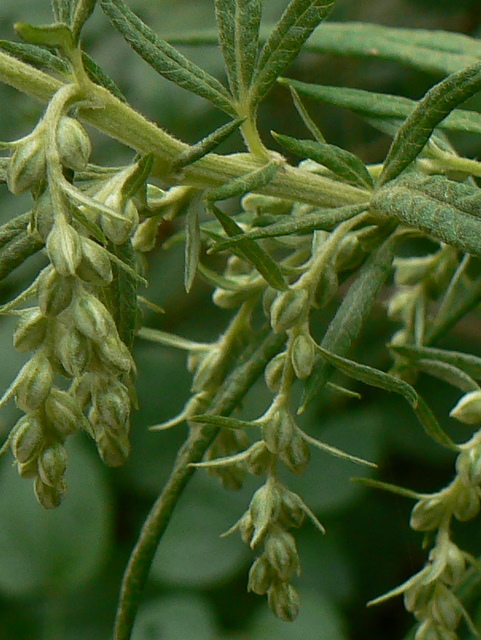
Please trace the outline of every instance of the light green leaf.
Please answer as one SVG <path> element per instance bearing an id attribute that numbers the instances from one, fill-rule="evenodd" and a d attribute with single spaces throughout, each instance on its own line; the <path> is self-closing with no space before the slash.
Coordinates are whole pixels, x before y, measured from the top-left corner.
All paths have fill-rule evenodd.
<path id="1" fill-rule="evenodd" d="M 260 0 L 216 0 L 215 4 L 217 24 L 219 31 L 219 37 L 232 95 L 239 101 L 243 100 L 251 83 L 252 76 L 255 69 L 259 49 L 258 36 L 261 16 L 262 4 Z"/>
<path id="2" fill-rule="evenodd" d="M 70 24 L 72 29 L 72 34 L 75 42 L 78 42 L 81 30 L 88 19 L 94 10 L 97 0 L 77 0 L 75 8 L 72 12 L 72 16 Z"/>
<path id="3" fill-rule="evenodd" d="M 437 360 L 427 359 L 419 359 L 416 364 L 417 368 L 421 371 L 439 379 L 457 388 L 466 393 L 472 391 L 479 390 L 480 388 L 473 378 L 459 368 L 451 364 Z"/>
<path id="4" fill-rule="evenodd" d="M 232 134 L 243 123 L 244 119 L 234 119 L 223 125 L 201 140 L 181 153 L 176 159 L 172 167 L 172 171 L 178 171 L 184 167 L 193 163 L 212 151 Z"/>
<path id="5" fill-rule="evenodd" d="M 201 343 L 189 340 L 176 335 L 165 332 L 160 330 L 147 327 L 142 327 L 137 334 L 140 338 L 163 345 L 177 348 L 188 351 L 205 351 L 211 348 L 211 345 L 207 343 Z"/>
<path id="6" fill-rule="evenodd" d="M 158 73 L 182 87 L 211 101 L 214 105 L 232 115 L 236 117 L 236 111 L 228 91 L 220 82 L 187 59 L 173 47 L 161 38 L 138 18 L 122 0 L 100 0 L 100 5 L 113 24 L 135 51 L 155 69 Z"/>
<path id="7" fill-rule="evenodd" d="M 288 288 L 279 267 L 276 262 L 272 259 L 268 253 L 252 240 L 243 238 L 238 241 L 237 248 L 242 254 L 259 272 L 270 285 L 277 290 L 284 291 Z M 237 236 L 243 234 L 241 227 L 231 218 L 217 207 L 211 203 L 210 208 L 213 212 L 229 236 Z"/>
<path id="8" fill-rule="evenodd" d="M 319 101 L 348 109 L 363 116 L 375 118 L 403 120 L 410 116 L 418 103 L 414 100 L 399 96 L 368 91 L 360 89 L 312 84 L 281 77 L 278 82 L 303 95 Z M 459 109 L 455 109 L 436 125 L 441 129 L 481 134 L 481 113 Z"/>
<path id="9" fill-rule="evenodd" d="M 126 99 L 120 90 L 114 82 L 96 62 L 84 51 L 82 51 L 82 61 L 86 72 L 90 79 L 97 84 L 104 87 L 122 102 L 126 102 Z"/>
<path id="10" fill-rule="evenodd" d="M 185 229 L 186 233 L 185 254 L 184 285 L 187 293 L 189 292 L 193 283 L 196 273 L 199 260 L 201 246 L 201 242 L 199 222 L 199 199 L 197 198 L 190 202 L 187 213 Z"/>
<path id="11" fill-rule="evenodd" d="M 420 153 L 428 141 L 434 130 L 448 114 L 452 112 L 457 106 L 479 91 L 481 87 L 481 61 L 472 66 L 452 74 L 429 90 L 400 128 L 392 143 L 384 164 L 383 170 L 379 179 L 380 186 L 397 177 Z"/>
<path id="12" fill-rule="evenodd" d="M 200 415 L 196 415 L 189 418 L 189 420 L 199 423 L 208 424 L 231 429 L 241 429 L 250 428 L 259 425 L 254 421 L 246 421 L 230 417 L 208 414 L 204 414 Z"/>
<path id="13" fill-rule="evenodd" d="M 411 173 L 407 179 L 380 189 L 373 197 L 371 203 L 372 209 L 380 211 L 400 221 L 452 246 L 474 255 L 481 256 L 481 221 L 479 205 L 481 201 L 481 190 L 470 185 L 450 181 L 443 176 L 422 176 Z"/>
<path id="14" fill-rule="evenodd" d="M 14 26 L 17 33 L 22 39 L 31 44 L 38 45 L 43 45 L 51 47 L 58 47 L 68 51 L 72 49 L 74 44 L 71 31 L 67 25 L 62 23 L 56 23 L 49 25 L 34 26 L 27 23 L 18 22 Z"/>
<path id="15" fill-rule="evenodd" d="M 371 478 L 360 477 L 358 478 L 352 478 L 352 481 L 360 483 L 368 487 L 373 488 L 380 489 L 386 491 L 405 497 L 416 500 L 422 499 L 423 495 L 418 492 L 396 485 L 376 480 Z"/>
<path id="16" fill-rule="evenodd" d="M 341 148 L 334 145 L 320 143 L 316 141 L 306 140 L 300 140 L 287 136 L 271 132 L 273 136 L 280 144 L 293 153 L 304 158 L 309 158 L 320 164 L 325 166 L 341 179 L 366 189 L 371 189 L 374 185 L 373 179 L 363 162 L 355 155 Z"/>
<path id="17" fill-rule="evenodd" d="M 324 137 L 319 129 L 312 119 L 304 105 L 301 100 L 297 92 L 291 85 L 289 88 L 290 89 L 294 104 L 307 129 L 310 131 L 314 138 L 316 140 L 320 143 L 326 143 Z"/>
<path id="18" fill-rule="evenodd" d="M 313 31 L 327 16 L 332 8 L 335 0 L 291 0 L 291 1 L 265 43 L 261 51 L 256 71 L 253 77 L 250 98 L 252 106 L 257 105 L 263 98 L 280 75 L 293 61 L 302 47 Z"/>
<path id="19" fill-rule="evenodd" d="M 473 355 L 456 351 L 451 351 L 437 348 L 411 345 L 389 345 L 389 348 L 395 352 L 407 358 L 417 365 L 418 359 L 438 361 L 451 365 L 463 371 L 473 378 L 481 381 L 481 358 Z"/>

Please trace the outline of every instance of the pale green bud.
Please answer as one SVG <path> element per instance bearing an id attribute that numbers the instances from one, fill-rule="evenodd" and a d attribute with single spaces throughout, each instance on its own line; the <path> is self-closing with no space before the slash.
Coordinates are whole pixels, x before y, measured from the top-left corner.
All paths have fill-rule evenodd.
<path id="1" fill-rule="evenodd" d="M 466 560 L 465 556 L 458 546 L 449 540 L 443 547 L 439 548 L 435 547 L 429 555 L 429 560 L 434 562 L 441 553 L 442 555 L 442 559 L 445 565 L 444 571 L 443 571 L 441 576 L 443 581 L 447 584 L 455 586 L 459 585 L 465 575 L 466 569 Z"/>
<path id="2" fill-rule="evenodd" d="M 279 579 L 285 582 L 289 580 L 295 573 L 299 573 L 300 569 L 299 559 L 295 539 L 291 534 L 279 527 L 274 527 L 276 528 L 270 531 L 265 540 L 265 555 L 276 574 Z"/>
<path id="3" fill-rule="evenodd" d="M 414 640 L 459 640 L 458 634 L 455 632 L 440 625 L 435 623 L 433 620 L 427 619 L 421 623 L 415 633 Z"/>
<path id="4" fill-rule="evenodd" d="M 282 376 L 286 360 L 286 352 L 281 352 L 274 357 L 267 365 L 265 369 L 264 376 L 268 388 L 272 393 L 276 393 L 279 391 L 281 384 Z"/>
<path id="5" fill-rule="evenodd" d="M 480 500 L 477 489 L 475 487 L 467 486 L 460 482 L 457 486 L 457 488 L 453 512 L 456 518 L 461 521 L 467 521 L 473 519 L 478 513 L 480 509 Z"/>
<path id="6" fill-rule="evenodd" d="M 127 373 L 134 368 L 134 364 L 132 356 L 128 348 L 120 339 L 116 331 L 108 336 L 101 342 L 95 345 L 96 352 L 104 363 L 123 373 Z"/>
<path id="7" fill-rule="evenodd" d="M 18 463 L 25 464 L 32 460 L 36 459 L 42 447 L 44 439 L 44 430 L 39 415 L 35 412 L 26 415 L 18 421 L 14 429 L 11 444 L 12 452 Z"/>
<path id="8" fill-rule="evenodd" d="M 310 449 L 308 444 L 300 434 L 296 432 L 293 435 L 288 445 L 279 455 L 282 462 L 288 467 L 290 471 L 297 474 L 301 474 L 307 469 L 310 459 Z"/>
<path id="9" fill-rule="evenodd" d="M 46 163 L 43 137 L 38 134 L 33 134 L 18 144 L 13 154 L 8 166 L 6 179 L 8 188 L 13 195 L 18 195 L 42 181 L 46 174 Z"/>
<path id="10" fill-rule="evenodd" d="M 116 334 L 117 332 L 114 321 L 104 304 L 93 295 L 83 291 L 77 296 L 73 305 L 73 318 L 75 326 L 81 333 L 97 343 L 104 341 L 110 334 Z"/>
<path id="11" fill-rule="evenodd" d="M 130 414 L 130 408 L 131 404 L 129 394 L 127 388 L 119 381 L 113 379 L 107 380 L 97 379 L 93 386 L 92 393 L 94 406 L 97 412 L 98 419 L 104 424 L 115 430 L 125 430 L 127 426 Z"/>
<path id="12" fill-rule="evenodd" d="M 270 309 L 271 326 L 276 333 L 281 333 L 297 324 L 308 310 L 308 300 L 309 296 L 306 289 L 290 289 L 282 293 L 278 293 Z"/>
<path id="13" fill-rule="evenodd" d="M 466 483 L 475 486 L 481 485 L 481 445 L 478 444 L 469 448 L 469 449 L 463 451 L 458 457 L 456 461 L 456 467 L 457 471 L 463 479 L 465 479 Z"/>
<path id="14" fill-rule="evenodd" d="M 213 384 L 219 373 L 218 365 L 219 361 L 219 353 L 218 349 L 212 349 L 203 357 L 198 366 L 195 373 L 192 384 L 192 391 L 195 393 L 204 390 Z"/>
<path id="15" fill-rule="evenodd" d="M 102 285 L 110 283 L 113 277 L 110 259 L 107 251 L 97 243 L 87 238 L 81 237 L 81 245 L 82 257 L 76 272 L 78 277 L 85 281 L 98 285 Z"/>
<path id="16" fill-rule="evenodd" d="M 36 496 L 39 502 L 44 508 L 51 509 L 59 506 L 65 496 L 67 487 L 64 479 L 63 478 L 53 487 L 45 484 L 38 475 L 35 480 L 34 488 Z"/>
<path id="17" fill-rule="evenodd" d="M 43 315 L 50 316 L 56 316 L 66 309 L 69 305 L 72 299 L 73 291 L 72 280 L 69 278 L 65 278 L 59 275 L 53 267 L 48 267 L 42 274 L 39 279 L 37 288 L 38 304 Z"/>
<path id="18" fill-rule="evenodd" d="M 262 555 L 254 561 L 249 572 L 247 591 L 260 595 L 265 595 L 272 583 L 275 577 L 275 574 L 265 555 Z"/>
<path id="19" fill-rule="evenodd" d="M 238 307 L 252 296 L 252 288 L 246 286 L 236 290 L 229 290 L 218 287 L 214 291 L 212 297 L 213 303 L 218 307 L 224 309 L 233 309 Z"/>
<path id="20" fill-rule="evenodd" d="M 60 334 L 57 342 L 55 346 L 56 354 L 66 372 L 74 377 L 81 375 L 88 367 L 92 353 L 90 340 L 73 326 L 68 326 Z"/>
<path id="21" fill-rule="evenodd" d="M 305 518 L 305 510 L 303 507 L 303 503 L 300 497 L 296 494 L 288 489 L 284 489 L 281 493 L 281 502 L 279 518 L 279 522 L 285 527 L 293 527 L 297 528 L 301 526 Z"/>
<path id="22" fill-rule="evenodd" d="M 265 475 L 271 466 L 273 461 L 273 454 L 271 454 L 265 446 L 261 446 L 261 447 L 254 449 L 249 455 L 246 462 L 248 471 L 253 475 Z"/>
<path id="23" fill-rule="evenodd" d="M 139 220 L 138 211 L 132 200 L 128 200 L 123 209 L 121 209 L 120 196 L 116 193 L 112 193 L 105 199 L 104 204 L 123 217 L 120 219 L 105 213 L 100 214 L 100 224 L 104 233 L 111 242 L 117 245 L 127 242 L 137 229 Z"/>
<path id="24" fill-rule="evenodd" d="M 288 213 L 292 208 L 292 202 L 276 197 L 250 193 L 242 198 L 241 204 L 244 211 L 248 212 L 277 214 Z"/>
<path id="25" fill-rule="evenodd" d="M 27 413 L 38 409 L 45 401 L 52 388 L 54 377 L 54 372 L 48 358 L 44 352 L 40 351 L 35 354 L 22 368 L 18 375 L 15 390 L 15 397 L 17 406 L 23 411 Z"/>
<path id="26" fill-rule="evenodd" d="M 262 425 L 262 435 L 267 448 L 272 454 L 278 454 L 286 449 L 289 445 L 295 433 L 296 427 L 291 415 L 284 408 L 280 408 L 273 413 Z"/>
<path id="27" fill-rule="evenodd" d="M 15 327 L 13 335 L 13 342 L 15 349 L 21 353 L 33 350 L 41 346 L 45 338 L 48 323 L 47 319 L 41 312 L 39 308 L 34 308 L 22 312 L 22 313 Z"/>
<path id="28" fill-rule="evenodd" d="M 290 350 L 292 366 L 297 377 L 301 379 L 307 378 L 311 373 L 313 368 L 315 356 L 315 350 L 312 338 L 308 335 L 304 334 L 299 334 L 294 340 Z"/>
<path id="29" fill-rule="evenodd" d="M 157 242 L 159 231 L 159 227 L 163 220 L 160 216 L 152 216 L 154 217 L 148 218 L 141 223 L 136 230 L 132 239 L 132 245 L 136 251 L 143 252 L 148 252 L 153 250 Z"/>
<path id="30" fill-rule="evenodd" d="M 76 171 L 80 171 L 86 167 L 91 153 L 91 145 L 89 137 L 82 125 L 75 119 L 67 116 L 63 116 L 58 123 L 57 134 L 57 141 L 59 154 L 62 165 Z"/>
<path id="31" fill-rule="evenodd" d="M 271 609 L 277 617 L 285 621 L 290 622 L 294 621 L 297 617 L 300 607 L 300 597 L 298 592 L 290 583 L 281 582 L 275 581 L 268 591 L 268 602 Z"/>
<path id="32" fill-rule="evenodd" d="M 357 267 L 365 254 L 359 240 L 354 233 L 350 233 L 344 237 L 341 243 L 335 259 L 335 272 L 337 273 L 341 271 L 351 269 Z"/>
<path id="33" fill-rule="evenodd" d="M 388 306 L 387 314 L 390 319 L 395 320 L 401 320 L 407 317 L 411 313 L 413 304 L 415 303 L 416 293 L 414 290 L 401 290 L 396 292 L 390 300 Z"/>
<path id="34" fill-rule="evenodd" d="M 332 301 L 338 290 L 339 286 L 338 276 L 332 265 L 328 265 L 323 270 L 316 286 L 313 303 L 315 307 L 320 309 L 324 307 Z"/>
<path id="35" fill-rule="evenodd" d="M 422 281 L 432 268 L 434 256 L 428 255 L 430 256 L 413 257 L 409 258 L 396 258 L 393 263 L 395 270 L 394 280 L 397 285 L 407 285 L 412 286 Z"/>
<path id="36" fill-rule="evenodd" d="M 76 399 L 68 392 L 53 388 L 45 403 L 45 411 L 59 437 L 63 439 L 81 428 L 86 419 Z"/>
<path id="37" fill-rule="evenodd" d="M 269 286 L 265 290 L 263 294 L 262 303 L 264 313 L 267 318 L 270 316 L 270 311 L 273 303 L 276 298 L 277 294 L 277 290 Z"/>
<path id="38" fill-rule="evenodd" d="M 55 443 L 43 450 L 39 456 L 38 461 L 38 470 L 40 478 L 44 484 L 54 488 L 63 480 L 67 466 L 67 452 L 64 446 L 60 443 Z"/>
<path id="39" fill-rule="evenodd" d="M 431 600 L 435 586 L 433 583 L 427 584 L 423 584 L 422 582 L 418 582 L 405 591 L 404 596 L 404 603 L 406 610 L 414 614 L 419 618 L 421 616 L 426 617 L 427 608 Z"/>
<path id="40" fill-rule="evenodd" d="M 249 513 L 253 523 L 254 531 L 250 543 L 251 548 L 255 548 L 264 538 L 269 528 L 273 525 L 277 518 L 280 507 L 280 495 L 277 486 L 271 482 L 267 482 L 254 493 L 249 506 Z"/>
<path id="41" fill-rule="evenodd" d="M 38 455 L 23 463 L 18 463 L 18 472 L 21 477 L 25 479 L 36 478 L 38 475 Z"/>
<path id="42" fill-rule="evenodd" d="M 435 497 L 424 498 L 418 501 L 414 507 L 411 514 L 410 525 L 414 530 L 421 531 L 430 531 L 438 528 L 445 514 L 446 506 L 442 496 L 433 496 Z"/>
<path id="43" fill-rule="evenodd" d="M 444 585 L 438 584 L 435 590 L 432 598 L 429 604 L 429 617 L 436 623 L 445 628 L 455 630 L 459 623 L 461 618 L 461 606 L 455 595 Z"/>
<path id="44" fill-rule="evenodd" d="M 239 522 L 239 528 L 240 534 L 242 539 L 245 544 L 250 545 L 252 538 L 254 534 L 254 526 L 251 515 L 250 515 L 249 511 L 246 511 Z"/>
<path id="45" fill-rule="evenodd" d="M 46 249 L 50 260 L 56 271 L 62 276 L 69 276 L 75 274 L 82 258 L 82 250 L 79 233 L 68 223 L 63 215 L 56 217 L 54 224 L 46 242 Z"/>
<path id="46" fill-rule="evenodd" d="M 46 188 L 36 201 L 32 210 L 30 224 L 30 232 L 37 235 L 43 242 L 45 242 L 54 224 L 54 218 L 53 207 L 50 190 Z"/>
<path id="47" fill-rule="evenodd" d="M 477 424 L 481 422 L 481 390 L 476 390 L 467 393 L 462 397 L 451 411 L 449 415 L 461 422 L 471 425 Z"/>
<path id="48" fill-rule="evenodd" d="M 130 452 L 130 444 L 126 435 L 119 435 L 107 427 L 104 427 L 99 433 L 96 439 L 97 447 L 102 459 L 107 466 L 115 467 L 123 465 L 127 459 Z"/>

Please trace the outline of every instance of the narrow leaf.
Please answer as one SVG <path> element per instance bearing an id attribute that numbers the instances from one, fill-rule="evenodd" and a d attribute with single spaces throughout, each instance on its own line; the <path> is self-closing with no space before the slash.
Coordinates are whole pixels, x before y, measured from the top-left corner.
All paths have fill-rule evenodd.
<path id="1" fill-rule="evenodd" d="M 419 359 L 416 364 L 418 369 L 451 385 L 466 393 L 472 391 L 479 390 L 480 388 L 473 378 L 459 368 L 451 364 L 437 360 L 425 359 Z"/>
<path id="2" fill-rule="evenodd" d="M 129 168 L 127 177 L 123 183 L 121 190 L 123 198 L 126 200 L 134 196 L 145 183 L 151 173 L 155 156 L 151 151 L 141 157 L 136 163 Z"/>
<path id="3" fill-rule="evenodd" d="M 19 59 L 37 68 L 46 68 L 63 75 L 69 74 L 71 70 L 69 64 L 63 59 L 44 48 L 37 45 L 22 43 L 17 43 L 4 40 L 0 40 L 0 49 L 4 50 Z"/>
<path id="4" fill-rule="evenodd" d="M 422 499 L 423 494 L 397 485 L 376 480 L 371 478 L 363 477 L 358 478 L 352 478 L 352 481 L 357 482 L 363 484 L 368 487 L 373 488 L 384 490 L 405 497 L 416 500 Z"/>
<path id="5" fill-rule="evenodd" d="M 138 18 L 122 0 L 100 0 L 101 7 L 116 28 L 137 53 L 161 75 L 182 87 L 211 101 L 214 105 L 232 115 L 236 117 L 236 110 L 227 89 L 216 79 L 191 62 L 173 47 L 161 38 Z"/>
<path id="6" fill-rule="evenodd" d="M 72 15 L 71 22 L 72 34 L 75 42 L 78 42 L 81 30 L 93 11 L 95 7 L 97 0 L 78 0 Z"/>
<path id="7" fill-rule="evenodd" d="M 291 0 L 291 1 L 264 45 L 260 54 L 257 69 L 254 75 L 250 96 L 252 105 L 257 105 L 266 94 L 279 76 L 294 60 L 304 44 L 316 27 L 326 18 L 334 4 L 334 0 Z"/>
<path id="8" fill-rule="evenodd" d="M 321 102 L 349 109 L 354 112 L 366 117 L 403 120 L 410 116 L 419 102 L 400 96 L 373 92 L 360 89 L 312 84 L 280 77 L 279 82 L 300 94 Z M 447 130 L 476 133 L 481 135 L 481 113 L 459 109 L 455 109 L 435 126 Z"/>
<path id="9" fill-rule="evenodd" d="M 379 180 L 379 185 L 383 185 L 398 176 L 420 153 L 429 139 L 433 131 L 445 117 L 459 105 L 479 91 L 481 87 L 481 61 L 463 70 L 454 73 L 428 91 L 422 100 L 418 102 L 417 106 L 401 127 L 393 141 L 385 161 L 382 173 Z"/>
<path id="10" fill-rule="evenodd" d="M 364 188 L 371 189 L 374 185 L 372 177 L 363 162 L 355 155 L 345 150 L 334 145 L 326 144 L 322 144 L 318 142 L 309 140 L 300 140 L 287 136 L 271 132 L 274 138 L 283 146 L 291 152 L 304 158 L 309 158 L 320 164 L 325 166 L 336 175 L 343 180 Z"/>
<path id="11" fill-rule="evenodd" d="M 474 355 L 456 351 L 451 351 L 437 348 L 409 345 L 389 345 L 390 349 L 417 364 L 418 359 L 439 361 L 453 366 L 463 371 L 473 378 L 481 381 L 481 358 Z"/>
<path id="12" fill-rule="evenodd" d="M 331 455 L 354 463 L 368 466 L 376 469 L 378 465 L 357 456 L 352 455 L 336 447 L 329 445 L 310 436 L 299 429 L 300 434 L 304 440 L 313 446 Z"/>
<path id="13" fill-rule="evenodd" d="M 420 177 L 410 174 L 409 181 L 403 181 L 383 188 L 373 195 L 371 209 L 379 211 L 452 246 L 474 255 L 481 256 L 481 221 L 479 210 L 475 207 L 481 200 L 481 191 L 477 188 L 452 182 L 441 176 L 427 177 Z M 455 184 L 461 188 L 451 187 Z"/>
<path id="14" fill-rule="evenodd" d="M 54 17 L 57 22 L 61 22 L 66 24 L 70 23 L 72 0 L 51 0 L 52 9 L 53 11 Z"/>
<path id="15" fill-rule="evenodd" d="M 34 26 L 27 23 L 18 22 L 14 26 L 16 32 L 22 39 L 32 44 L 49 46 L 50 47 L 59 47 L 67 51 L 73 49 L 73 41 L 72 34 L 68 26 L 62 23 L 56 23 L 49 25 Z"/>
<path id="16" fill-rule="evenodd" d="M 315 139 L 320 143 L 324 143 L 326 142 L 323 135 L 314 122 L 308 112 L 301 100 L 297 92 L 291 85 L 289 88 L 291 92 L 292 97 L 294 104 L 306 127 L 311 133 Z"/>
<path id="17" fill-rule="evenodd" d="M 247 421 L 234 418 L 208 414 L 203 414 L 201 415 L 196 415 L 189 418 L 189 420 L 194 422 L 214 425 L 220 427 L 232 429 L 241 429 L 250 428 L 259 425 L 254 421 Z"/>
<path id="18" fill-rule="evenodd" d="M 144 339 L 167 346 L 182 349 L 187 351 L 198 352 L 206 351 L 210 349 L 211 345 L 207 343 L 199 343 L 156 329 L 146 327 L 142 327 L 138 332 L 138 336 L 143 339 Z"/>
<path id="19" fill-rule="evenodd" d="M 237 130 L 244 120 L 242 119 L 234 119 L 223 125 L 201 140 L 181 153 L 177 158 L 173 164 L 172 171 L 178 171 L 184 167 L 192 164 L 215 149 L 220 144 L 230 136 L 233 132 Z"/>
<path id="20" fill-rule="evenodd" d="M 209 190 L 206 194 L 206 202 L 215 202 L 238 196 L 242 196 L 251 191 L 257 190 L 271 182 L 282 164 L 276 159 L 267 163 L 252 171 L 230 180 L 219 188 Z"/>
<path id="21" fill-rule="evenodd" d="M 186 233 L 185 255 L 184 285 L 187 293 L 189 292 L 193 283 L 196 273 L 199 260 L 201 244 L 199 221 L 199 201 L 197 198 L 191 202 L 187 212 L 185 229 Z"/>
<path id="22" fill-rule="evenodd" d="M 261 16 L 262 4 L 260 0 L 216 0 L 215 4 L 217 24 L 219 31 L 219 38 L 232 94 L 239 102 L 244 99 L 250 84 L 255 67 L 259 49 L 258 36 Z"/>
<path id="23" fill-rule="evenodd" d="M 237 246 L 243 255 L 259 272 L 272 287 L 278 290 L 285 291 L 288 287 L 277 264 L 264 249 L 261 248 L 255 241 L 247 239 L 240 239 Z M 236 236 L 243 233 L 242 229 L 238 226 L 236 222 L 214 205 L 209 206 L 229 236 Z"/>
<path id="24" fill-rule="evenodd" d="M 115 83 L 95 61 L 84 51 L 82 51 L 82 59 L 85 70 L 90 79 L 97 84 L 105 88 L 121 101 L 125 103 L 126 99 Z"/>

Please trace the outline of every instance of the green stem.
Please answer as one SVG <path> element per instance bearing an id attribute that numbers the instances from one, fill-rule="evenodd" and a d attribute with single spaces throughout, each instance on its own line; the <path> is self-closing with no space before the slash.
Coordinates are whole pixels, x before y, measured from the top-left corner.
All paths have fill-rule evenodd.
<path id="1" fill-rule="evenodd" d="M 140 601 L 141 593 L 147 579 L 152 561 L 162 536 L 168 524 L 173 511 L 183 491 L 195 470 L 191 463 L 199 462 L 217 433 L 218 428 L 211 425 L 192 428 L 190 434 L 178 454 L 171 474 L 161 494 L 153 506 L 143 526 L 137 543 L 129 560 L 123 579 L 115 627 L 114 640 L 129 640 Z M 267 363 L 281 350 L 286 338 L 285 334 L 268 334 L 262 343 L 246 362 L 235 369 L 222 385 L 213 401 L 209 412 L 219 415 L 228 415 L 234 410 L 255 381 L 262 373 Z"/>
<path id="2" fill-rule="evenodd" d="M 99 85 L 91 85 L 89 98 L 96 106 L 79 108 L 79 117 L 111 137 L 143 154 L 154 152 L 156 159 L 152 175 L 169 182 L 169 173 L 176 158 L 189 147 L 154 124 Z M 338 206 L 369 201 L 368 191 L 299 169 L 287 165 L 268 185 L 261 188 L 258 192 L 321 206 Z M 253 171 L 263 165 L 265 161 L 250 154 L 237 154 L 222 156 L 211 153 L 185 169 L 184 184 L 199 187 L 204 189 L 219 186 L 232 179 Z M 48 102 L 64 83 L 5 53 L 0 51 L 0 80 L 21 91 L 44 102 Z M 178 176 L 172 176 L 172 180 L 178 180 Z"/>

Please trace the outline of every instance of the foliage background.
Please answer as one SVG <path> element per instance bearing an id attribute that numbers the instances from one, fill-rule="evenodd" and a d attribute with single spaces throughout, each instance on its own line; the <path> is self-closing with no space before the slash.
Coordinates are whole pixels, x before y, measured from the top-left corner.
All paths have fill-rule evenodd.
<path id="1" fill-rule="evenodd" d="M 262 599 L 245 593 L 248 555 L 239 537 L 218 538 L 244 511 L 254 487 L 251 483 L 238 493 L 227 493 L 205 473 L 199 472 L 183 497 L 158 554 L 133 639 L 138 640 L 318 640 L 383 640 L 386 636 L 402 638 L 411 623 L 397 600 L 369 610 L 364 603 L 410 576 L 424 562 L 419 536 L 408 529 L 410 503 L 400 497 L 364 490 L 349 481 L 360 469 L 317 452 L 305 477 L 289 479 L 328 529 L 323 538 L 307 524 L 298 537 L 304 571 L 298 582 L 304 606 L 297 621 L 290 625 L 274 619 Z M 149 432 L 147 427 L 173 416 L 182 407 L 190 387 L 183 354 L 160 346 L 138 343 L 140 411 L 135 415 L 132 430 L 133 454 L 123 469 L 111 471 L 103 467 L 89 442 L 79 437 L 70 450 L 69 497 L 56 512 L 45 512 L 37 505 L 29 482 L 20 480 L 8 455 L 0 462 L 0 640 L 81 640 L 103 640 L 110 637 L 121 575 L 142 521 L 167 476 L 185 428 L 163 433 Z M 333 407 L 314 406 L 306 417 L 309 432 L 348 451 L 379 463 L 381 479 L 429 492 L 450 480 L 453 458 L 427 439 L 407 407 L 391 395 L 362 387 L 363 401 L 343 400 Z M 115 80 L 136 108 L 186 142 L 195 142 L 223 122 L 221 115 L 200 99 L 168 83 L 134 55 L 98 10 L 85 29 L 84 46 Z M 188 297 L 182 286 L 182 248 L 175 247 L 166 252 L 159 249 L 151 256 L 149 298 L 167 309 L 165 316 L 145 316 L 146 324 L 201 340 L 214 339 L 229 315 L 211 305 L 208 289 L 199 279 Z M 477 0 L 370 0 L 340 0 L 330 19 L 370 21 L 388 25 L 456 30 L 474 36 L 481 32 L 481 9 Z M 438 79 L 391 63 L 302 55 L 288 74 L 302 80 L 366 88 L 418 98 Z M 330 142 L 348 148 L 369 162 L 380 162 L 389 141 L 347 112 L 311 105 L 311 111 Z M 162 34 L 213 26 L 212 0 L 131 0 L 129 5 Z M 6 87 L 0 87 L 0 140 L 12 140 L 29 132 L 42 112 L 42 106 Z M 272 90 L 259 116 L 264 139 L 268 141 L 270 128 L 293 136 L 306 137 L 285 89 Z M 13 38 L 12 23 L 18 20 L 40 23 L 51 21 L 48 0 L 2 0 L 0 7 L 0 38 Z M 381 367 L 389 365 L 383 344 L 396 328 L 386 322 L 381 303 L 358 349 L 358 358 Z M 23 361 L 11 345 L 12 319 L 4 317 L 0 325 L 0 389 L 6 388 Z M 481 354 L 478 313 L 458 326 L 445 347 Z M 118 165 L 131 159 L 131 152 L 93 133 L 95 161 Z M 438 382 L 419 388 L 442 420 L 456 400 L 452 391 Z M 0 288 L 1 301 L 10 298 L 39 267 L 43 257 L 32 258 Z M 222 77 L 221 55 L 215 48 L 185 50 L 188 55 L 215 75 Z M 0 185 L 2 221 L 29 208 L 28 199 L 10 198 L 4 185 Z M 479 524 L 463 525 L 464 546 L 479 555 Z M 259 414 L 267 401 L 259 387 L 245 400 L 248 415 Z M 461 151 L 472 157 L 479 154 L 479 140 L 459 136 L 455 141 Z M 285 6 L 285 0 L 268 0 L 264 12 L 266 23 L 274 20 Z M 0 415 L 0 433 L 6 434 L 15 418 L 15 408 L 7 407 Z M 243 150 L 238 137 L 222 148 L 225 153 Z M 160 230 L 164 240 L 175 230 L 167 226 Z M 445 426 L 456 437 L 456 428 L 448 422 Z"/>

